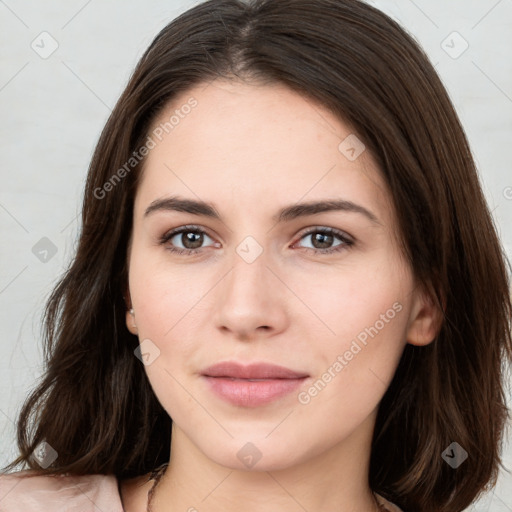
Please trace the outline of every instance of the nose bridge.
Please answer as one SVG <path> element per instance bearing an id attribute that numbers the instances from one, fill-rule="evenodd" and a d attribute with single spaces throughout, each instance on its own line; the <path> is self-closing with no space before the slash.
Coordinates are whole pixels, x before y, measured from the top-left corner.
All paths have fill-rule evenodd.
<path id="1" fill-rule="evenodd" d="M 246 299 L 258 295 L 262 298 L 260 287 L 264 291 L 268 284 L 270 270 L 266 267 L 270 264 L 268 252 L 252 237 L 247 237 L 235 248 L 235 252 L 231 261 L 232 269 L 227 280 L 227 285 L 229 292 L 235 296 L 238 300 Z"/>
<path id="2" fill-rule="evenodd" d="M 286 322 L 285 307 L 286 299 L 276 277 L 268 267 L 272 267 L 271 256 L 253 237 L 246 237 L 236 248 L 230 260 L 231 270 L 223 279 L 216 302 L 216 319 L 217 327 L 237 333 L 244 332 L 243 336 L 248 336 L 250 332 L 264 326 L 266 329 L 281 330 Z"/>

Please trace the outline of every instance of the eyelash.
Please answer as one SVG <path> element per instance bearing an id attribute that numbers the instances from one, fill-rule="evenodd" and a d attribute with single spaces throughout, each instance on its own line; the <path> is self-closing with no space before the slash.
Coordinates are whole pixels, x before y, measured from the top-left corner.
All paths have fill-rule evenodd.
<path id="1" fill-rule="evenodd" d="M 342 243 L 332 248 L 324 249 L 318 249 L 305 247 L 301 248 L 315 253 L 328 254 L 339 252 L 348 249 L 355 243 L 342 232 L 333 228 L 323 227 L 313 227 L 299 238 L 299 241 L 309 235 L 317 233 L 334 236 L 341 240 Z M 183 226 L 165 234 L 161 237 L 160 242 L 161 245 L 167 244 L 167 242 L 175 236 L 182 233 L 193 232 L 208 235 L 204 230 L 197 226 L 191 225 Z M 193 255 L 205 248 L 187 249 L 183 249 L 169 246 L 166 249 L 173 253 L 181 255 Z"/>

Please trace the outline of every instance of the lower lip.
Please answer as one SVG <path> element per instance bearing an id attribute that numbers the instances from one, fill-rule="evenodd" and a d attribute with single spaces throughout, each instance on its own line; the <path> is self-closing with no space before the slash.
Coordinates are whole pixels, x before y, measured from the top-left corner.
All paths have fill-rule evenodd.
<path id="1" fill-rule="evenodd" d="M 249 407 L 254 407 L 269 403 L 296 390 L 303 382 L 307 378 L 285 379 L 270 379 L 262 381 L 251 381 L 244 379 L 232 379 L 225 377 L 216 377 L 202 376 L 209 384 L 212 391 L 225 400 L 235 405 Z"/>

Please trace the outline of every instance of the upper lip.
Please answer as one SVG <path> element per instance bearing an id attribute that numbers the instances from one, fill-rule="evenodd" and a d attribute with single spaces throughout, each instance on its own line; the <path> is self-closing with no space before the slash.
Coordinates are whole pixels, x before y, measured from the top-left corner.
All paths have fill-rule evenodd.
<path id="1" fill-rule="evenodd" d="M 253 363 L 246 365 L 231 361 L 223 361 L 209 367 L 202 371 L 202 375 L 213 377 L 227 377 L 243 379 L 291 379 L 308 377 L 307 373 L 295 371 L 285 367 L 277 365 L 262 362 L 258 363 Z"/>

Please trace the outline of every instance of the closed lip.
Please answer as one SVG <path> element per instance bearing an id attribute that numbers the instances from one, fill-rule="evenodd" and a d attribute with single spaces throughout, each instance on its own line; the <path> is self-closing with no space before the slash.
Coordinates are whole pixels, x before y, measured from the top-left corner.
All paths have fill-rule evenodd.
<path id="1" fill-rule="evenodd" d="M 208 377 L 220 377 L 242 379 L 295 379 L 309 377 L 307 373 L 293 370 L 282 366 L 261 362 L 248 364 L 246 365 L 232 361 L 223 361 L 207 368 L 200 373 Z"/>

